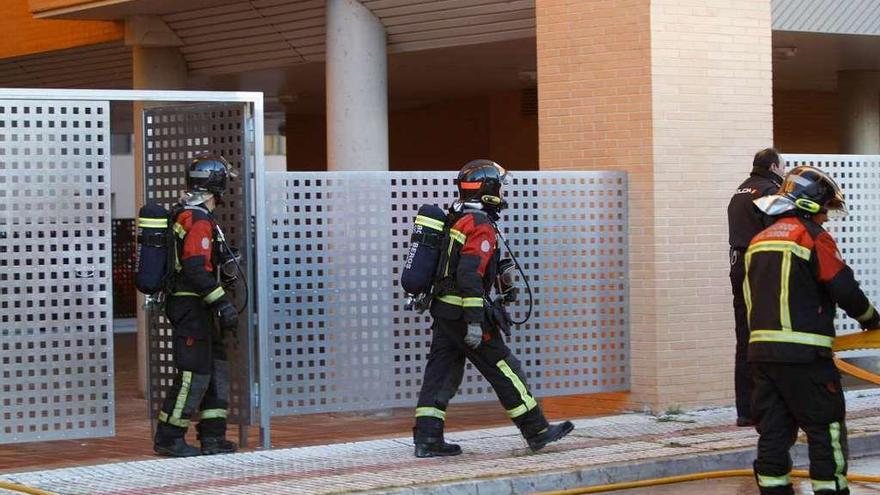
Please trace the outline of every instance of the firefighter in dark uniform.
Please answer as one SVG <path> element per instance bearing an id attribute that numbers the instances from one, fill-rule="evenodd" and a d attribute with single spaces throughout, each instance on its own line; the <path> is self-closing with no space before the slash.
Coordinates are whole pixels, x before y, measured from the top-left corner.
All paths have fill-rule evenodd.
<path id="1" fill-rule="evenodd" d="M 880 317 L 859 286 L 852 271 L 843 260 L 834 240 L 821 226 L 830 214 L 846 214 L 844 195 L 833 179 L 814 167 L 802 166 L 794 169 L 787 175 L 778 194 L 755 200 L 756 205 L 774 219 L 774 223 L 753 238 L 746 253 L 746 280 L 744 287 L 751 330 L 748 357 L 753 382 L 752 411 L 760 436 L 754 469 L 760 492 L 765 495 L 789 495 L 794 493 L 789 477 L 792 466 L 789 449 L 795 443 L 798 427 L 807 434 L 812 488 L 816 495 L 847 494 L 847 434 L 845 424 L 845 405 L 839 374 L 832 360 L 832 346 L 835 335 L 833 320 L 838 305 L 864 329 L 877 328 Z"/>
<path id="2" fill-rule="evenodd" d="M 568 434 L 574 428 L 571 422 L 550 425 L 529 389 L 519 362 L 505 344 L 498 327 L 489 317 L 489 298 L 500 260 L 495 227 L 500 211 L 507 206 L 501 195 L 501 185 L 506 182 L 506 171 L 498 164 L 489 160 L 474 160 L 464 165 L 458 176 L 459 199 L 451 206 L 447 222 L 450 228 L 446 245 L 442 246 L 439 270 L 438 291 L 431 305 L 431 314 L 433 318 L 432 341 L 416 411 L 414 438 L 416 457 L 449 456 L 461 454 L 460 446 L 444 442 L 444 426 L 447 406 L 462 381 L 466 357 L 491 384 L 507 414 L 518 427 L 532 450 L 536 451 Z"/>
<path id="3" fill-rule="evenodd" d="M 732 287 L 735 322 L 736 349 L 735 354 L 735 399 L 738 426 L 749 426 L 753 424 L 749 405 L 751 386 L 747 361 L 749 330 L 746 312 L 746 305 L 742 291 L 745 272 L 744 261 L 744 254 L 754 236 L 769 225 L 770 219 L 753 204 L 753 200 L 776 193 L 781 185 L 785 166 L 783 161 L 774 149 L 770 148 L 759 151 L 754 157 L 752 170 L 748 179 L 741 184 L 731 199 L 728 208 L 729 239 L 730 249 L 730 278 Z"/>
<path id="4" fill-rule="evenodd" d="M 222 156 L 205 155 L 192 160 L 187 175 L 187 192 L 174 214 L 173 227 L 176 242 L 177 272 L 166 302 L 166 315 L 173 328 L 173 360 L 178 374 L 167 393 L 159 415 L 153 450 L 160 455 L 176 457 L 230 453 L 236 451 L 236 444 L 225 439 L 229 389 L 229 372 L 223 334 L 237 332 L 238 312 L 220 283 L 218 266 L 220 246 L 225 241 L 212 213 L 226 189 L 228 180 L 234 176 L 231 166 Z M 197 428 L 201 449 L 187 444 L 184 438 L 191 421 L 198 419 Z M 220 328 L 215 327 L 215 315 Z"/>

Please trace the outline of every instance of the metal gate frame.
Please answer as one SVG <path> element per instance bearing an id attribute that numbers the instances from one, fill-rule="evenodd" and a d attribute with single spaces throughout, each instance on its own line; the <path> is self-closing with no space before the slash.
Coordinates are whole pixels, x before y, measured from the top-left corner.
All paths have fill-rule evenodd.
<path id="1" fill-rule="evenodd" d="M 254 188 L 250 203 L 245 210 L 256 217 L 256 245 L 264 245 L 266 241 L 265 217 L 256 199 L 265 197 L 264 123 L 264 105 L 262 92 L 177 91 L 171 90 L 107 90 L 0 88 L 0 100 L 11 99 L 41 101 L 116 101 L 170 103 L 244 103 L 249 105 L 253 119 L 254 148 L 251 153 Z M 268 400 L 271 391 L 268 370 L 259 365 L 259 375 L 257 387 L 252 386 L 252 403 L 258 404 L 261 445 L 267 449 L 270 445 Z M 266 315 L 262 311 L 258 316 L 258 332 L 256 332 L 253 312 L 248 316 L 247 337 L 251 343 L 257 337 L 258 359 L 249 359 L 253 363 L 263 363 L 261 357 L 268 356 L 269 349 L 266 337 Z M 266 280 L 267 270 L 266 260 L 257 257 L 254 280 L 249 281 L 253 291 L 258 280 Z M 266 299 L 265 291 L 256 291 L 258 295 L 256 308 L 265 307 Z"/>

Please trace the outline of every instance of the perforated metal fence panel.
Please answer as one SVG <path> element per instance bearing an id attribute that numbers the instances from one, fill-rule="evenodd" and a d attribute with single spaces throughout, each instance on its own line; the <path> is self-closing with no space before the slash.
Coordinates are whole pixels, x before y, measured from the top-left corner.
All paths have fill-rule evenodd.
<path id="1" fill-rule="evenodd" d="M 844 219 L 830 219 L 824 226 L 834 238 L 846 263 L 853 269 L 856 278 L 871 301 L 876 305 L 880 304 L 880 156 L 872 155 L 792 155 L 784 155 L 789 169 L 801 165 L 809 165 L 817 167 L 832 176 L 844 192 L 849 213 Z M 849 333 L 859 330 L 857 323 L 840 310 L 835 321 L 838 334 Z"/>
<path id="2" fill-rule="evenodd" d="M 0 443 L 107 436 L 114 434 L 114 416 L 110 198 L 109 107 L 106 101 L 45 101 L 0 99 Z"/>
<path id="3" fill-rule="evenodd" d="M 445 208 L 455 198 L 454 174 L 446 172 L 266 173 L 268 230 L 270 367 L 273 393 L 272 415 L 414 406 L 430 341 L 430 317 L 403 310 L 404 295 L 399 286 L 399 271 L 408 248 L 411 225 L 420 204 L 433 203 Z M 519 172 L 505 193 L 511 204 L 500 224 L 532 284 L 535 300 L 534 315 L 528 324 L 516 328 L 509 344 L 523 364 L 534 392 L 540 396 L 623 390 L 629 387 L 627 244 L 627 188 L 625 174 L 612 172 Z M 494 399 L 490 386 L 470 366 L 456 400 L 468 401 Z M 526 310 L 524 296 L 515 308 L 514 319 L 522 319 Z"/>
<path id="4" fill-rule="evenodd" d="M 135 318 L 137 313 L 137 294 L 134 281 L 137 257 L 136 228 L 134 219 L 112 219 L 112 256 L 113 278 L 113 318 Z"/>
<path id="5" fill-rule="evenodd" d="M 186 171 L 193 157 L 206 153 L 222 154 L 233 166 L 240 177 L 229 182 L 229 189 L 224 196 L 224 203 L 213 212 L 230 245 L 239 248 L 243 254 L 242 267 L 250 263 L 252 239 L 244 233 L 252 231 L 251 217 L 247 208 L 251 188 L 244 187 L 251 175 L 248 141 L 248 106 L 240 103 L 205 104 L 162 107 L 144 110 L 145 145 L 145 199 L 162 205 L 170 210 L 186 189 Z M 163 312 L 151 311 L 148 319 L 150 356 L 149 377 L 150 406 L 155 416 L 173 379 L 175 371 L 171 351 L 171 327 Z M 248 338 L 241 338 L 237 341 L 227 342 L 231 375 L 230 420 L 246 424 L 250 422 L 254 405 L 251 400 L 251 344 Z M 233 295 L 237 306 L 252 305 L 254 297 L 248 297 L 243 285 L 239 284 Z M 249 308 L 240 318 L 239 336 L 247 335 Z"/>

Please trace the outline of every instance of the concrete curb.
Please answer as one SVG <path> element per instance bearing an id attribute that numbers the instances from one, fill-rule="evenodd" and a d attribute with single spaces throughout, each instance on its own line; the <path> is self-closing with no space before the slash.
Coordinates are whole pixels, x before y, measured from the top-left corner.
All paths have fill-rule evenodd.
<path id="1" fill-rule="evenodd" d="M 750 468 L 755 457 L 755 448 L 749 448 L 700 454 L 682 458 L 665 458 L 635 463 L 618 463 L 585 467 L 575 471 L 531 473 L 519 476 L 479 479 L 437 485 L 417 486 L 387 490 L 364 492 L 372 494 L 420 495 L 518 495 L 544 491 L 560 490 L 604 484 L 633 481 L 719 470 Z M 850 457 L 857 458 L 880 452 L 880 433 L 859 435 L 849 438 Z M 807 444 L 797 443 L 791 451 L 795 466 L 804 466 L 808 464 Z"/>

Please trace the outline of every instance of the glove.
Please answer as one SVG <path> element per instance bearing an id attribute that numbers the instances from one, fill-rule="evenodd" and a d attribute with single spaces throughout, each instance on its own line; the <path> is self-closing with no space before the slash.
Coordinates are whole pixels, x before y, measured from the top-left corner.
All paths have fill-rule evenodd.
<path id="1" fill-rule="evenodd" d="M 219 324 L 222 331 L 231 333 L 235 335 L 238 327 L 238 312 L 234 305 L 227 299 L 223 299 L 216 307 L 219 318 Z"/>
<path id="2" fill-rule="evenodd" d="M 862 330 L 872 330 L 880 328 L 880 313 L 879 315 L 876 309 L 872 311 L 871 317 L 865 321 L 860 323 Z"/>
<path id="3" fill-rule="evenodd" d="M 467 332 L 464 338 L 464 342 L 466 346 L 472 349 L 477 349 L 482 342 L 482 336 L 483 334 L 481 324 L 477 323 L 468 323 Z"/>

